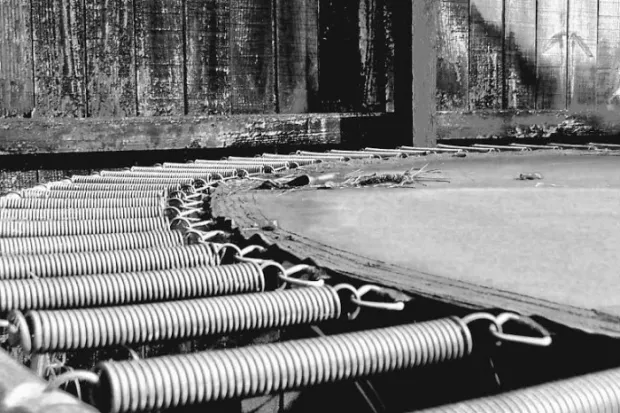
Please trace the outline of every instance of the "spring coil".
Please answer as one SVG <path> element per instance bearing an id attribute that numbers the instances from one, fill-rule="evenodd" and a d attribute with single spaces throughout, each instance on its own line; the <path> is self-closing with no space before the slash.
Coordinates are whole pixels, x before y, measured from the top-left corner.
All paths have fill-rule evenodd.
<path id="1" fill-rule="evenodd" d="M 173 183 L 118 183 L 114 184 L 94 183 L 80 183 L 65 187 L 54 188 L 50 188 L 50 191 L 70 191 L 89 192 L 93 191 L 100 192 L 108 192 L 117 197 L 131 197 L 131 194 L 137 191 L 165 191 L 177 189 L 182 185 L 192 185 L 186 183 L 178 182 Z M 88 198 L 93 196 L 84 196 Z"/>
<path id="2" fill-rule="evenodd" d="M 0 209 L 0 220 L 29 220 L 34 221 L 57 220 L 99 220 L 122 219 L 130 219 L 154 217 L 159 217 L 163 216 L 163 209 L 159 207 L 145 207 L 141 208 L 87 208 L 79 209 L 75 208 L 67 209 Z"/>
<path id="3" fill-rule="evenodd" d="M 179 231 L 161 230 L 159 231 L 124 233 L 101 234 L 74 236 L 6 238 L 0 238 L 0 256 L 7 255 L 25 255 L 71 253 L 78 252 L 140 249 L 158 246 L 179 246 L 184 245 L 183 234 Z"/>
<path id="4" fill-rule="evenodd" d="M 259 329 L 283 327 L 292 325 L 317 323 L 340 317 L 340 303 L 337 293 L 331 287 L 319 288 L 303 288 L 288 290 L 200 299 L 92 309 L 41 311 L 29 311 L 26 316 L 32 340 L 31 351 L 38 353 L 137 344 L 154 341 L 188 339 L 198 337 Z"/>
<path id="5" fill-rule="evenodd" d="M 27 199 L 85 199 L 94 200 L 107 199 L 111 200 L 144 199 L 155 199 L 159 201 L 167 194 L 163 189 L 151 189 L 139 191 L 129 191 L 122 188 L 119 190 L 99 190 L 83 191 L 76 188 L 68 187 L 61 190 L 47 190 L 43 191 L 37 190 L 26 190 L 20 193 L 22 198 Z"/>
<path id="6" fill-rule="evenodd" d="M 205 243 L 178 247 L 156 247 L 143 249 L 55 254 L 4 256 L 0 258 L 0 280 L 13 279 L 21 279 L 35 277 L 51 277 L 145 271 L 211 265 L 220 265 L 219 251 L 223 248 L 220 244 Z"/>
<path id="7" fill-rule="evenodd" d="M 168 225 L 166 219 L 162 217 L 152 218 L 129 219 L 119 220 L 75 220 L 71 221 L 67 220 L 43 221 L 0 221 L 0 238 L 21 237 L 37 237 L 102 234 L 136 232 L 145 232 L 165 229 Z"/>
<path id="8" fill-rule="evenodd" d="M 76 175 L 71 178 L 73 184 L 121 184 L 132 185 L 136 184 L 167 185 L 171 185 L 182 184 L 191 185 L 195 179 L 191 178 L 159 177 L 131 177 L 130 172 L 125 176 L 120 177 L 114 176 L 111 177 L 95 175 L 86 176 Z"/>
<path id="9" fill-rule="evenodd" d="M 306 157 L 289 155 L 265 154 L 263 154 L 261 158 L 257 159 L 276 160 L 285 160 L 290 162 L 294 162 L 300 166 L 304 166 L 311 165 L 324 162 L 322 159 Z M 330 158 L 326 160 L 333 160 L 333 158 Z"/>
<path id="10" fill-rule="evenodd" d="M 211 167 L 215 166 L 220 168 L 224 167 L 245 168 L 249 165 L 256 166 L 260 166 L 274 168 L 285 168 L 289 165 L 285 162 L 275 160 L 270 162 L 256 158 L 234 158 L 236 159 L 229 158 L 228 160 L 220 161 L 196 160 L 195 163 L 186 163 L 182 164 L 178 163 L 164 163 L 162 168 L 169 169 L 190 169 Z"/>
<path id="11" fill-rule="evenodd" d="M 249 163 L 254 165 L 255 163 L 265 165 L 277 169 L 283 168 L 284 169 L 294 168 L 298 166 L 296 162 L 289 162 L 285 160 L 258 158 L 227 157 L 228 161 L 237 163 L 241 164 L 245 164 Z M 197 164 L 200 160 L 196 160 Z"/>
<path id="12" fill-rule="evenodd" d="M 211 172 L 196 171 L 198 172 L 184 171 L 178 172 L 170 169 L 169 171 L 161 169 L 162 170 L 140 171 L 130 171 L 126 172 L 110 171 L 101 171 L 101 177 L 112 178 L 138 178 L 142 179 L 145 178 L 149 179 L 153 178 L 158 179 L 176 180 L 180 179 L 185 180 L 191 180 L 199 178 L 207 180 L 211 179 Z"/>
<path id="13" fill-rule="evenodd" d="M 36 209 L 93 208 L 125 208 L 156 207 L 163 208 L 164 204 L 163 197 L 143 197 L 139 198 L 116 199 L 112 198 L 75 199 L 45 198 L 0 198 L 0 208 L 13 209 Z"/>
<path id="14" fill-rule="evenodd" d="M 255 174 L 260 174 L 265 173 L 266 169 L 265 165 L 257 163 L 253 164 L 241 163 L 235 163 L 221 164 L 217 162 L 203 162 L 205 163 L 183 164 L 187 166 L 181 167 L 175 166 L 174 168 L 167 164 L 164 164 L 164 170 L 200 170 L 204 169 L 213 170 L 227 170 L 228 168 L 235 169 L 243 170 L 248 173 Z M 269 167 L 269 172 L 273 169 Z"/>
<path id="15" fill-rule="evenodd" d="M 259 265 L 252 263 L 213 267 L 205 266 L 165 270 L 71 277 L 12 280 L 0 280 L 0 311 L 73 308 L 93 307 L 176 300 L 264 291 L 265 287 L 265 279 Z"/>
<path id="16" fill-rule="evenodd" d="M 100 383 L 95 392 L 96 406 L 103 412 L 119 413 L 151 410 L 242 397 L 247 397 L 394 371 L 461 358 L 471 353 L 472 343 L 470 331 L 460 320 L 451 318 L 428 322 L 332 336 L 253 346 L 229 350 L 223 350 L 154 358 L 147 360 L 99 363 L 96 368 L 100 376 Z"/>
<path id="17" fill-rule="evenodd" d="M 160 168 L 155 169 L 144 167 L 133 167 L 131 171 L 139 174 L 148 173 L 158 173 L 163 175 L 170 174 L 180 175 L 186 174 L 195 178 L 199 174 L 198 178 L 209 174 L 211 180 L 217 180 L 223 178 L 232 178 L 240 176 L 240 171 L 236 168 L 222 168 L 218 167 L 206 168 L 166 168 L 168 169 Z"/>
<path id="18" fill-rule="evenodd" d="M 500 412 L 523 413 L 537 412 L 554 413 L 583 413 L 616 412 L 620 411 L 620 368 L 608 371 L 586 375 L 566 380 L 546 384 L 511 392 L 504 393 L 500 395 L 423 410 L 426 413 L 491 413 Z"/>

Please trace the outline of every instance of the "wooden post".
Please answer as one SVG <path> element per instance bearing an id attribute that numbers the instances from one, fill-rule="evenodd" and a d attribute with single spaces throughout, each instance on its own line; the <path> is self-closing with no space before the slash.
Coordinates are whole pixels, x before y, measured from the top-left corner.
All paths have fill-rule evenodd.
<path id="1" fill-rule="evenodd" d="M 438 34 L 436 21 L 438 17 L 438 11 L 437 0 L 412 0 L 412 7 L 412 110 L 413 132 L 413 144 L 419 146 L 431 146 L 436 144 L 436 130 L 434 118 L 436 110 L 437 58 L 436 45 Z"/>

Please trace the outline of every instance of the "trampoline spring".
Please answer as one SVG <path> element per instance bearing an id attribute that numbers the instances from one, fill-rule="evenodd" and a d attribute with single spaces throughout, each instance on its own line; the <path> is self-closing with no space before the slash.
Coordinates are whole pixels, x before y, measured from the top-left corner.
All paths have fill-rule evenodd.
<path id="1" fill-rule="evenodd" d="M 215 161 L 211 162 L 204 161 L 200 162 L 197 162 L 193 164 L 185 164 L 187 169 L 214 168 L 212 169 L 228 168 L 228 167 L 243 171 L 244 174 L 256 174 L 271 173 L 273 170 L 273 168 L 267 165 L 267 166 L 260 163 L 231 163 L 221 164 Z M 164 164 L 164 168 L 170 168 L 169 164 Z"/>
<path id="2" fill-rule="evenodd" d="M 340 156 L 344 156 L 351 159 L 380 159 L 385 156 L 385 157 L 392 156 L 397 156 L 398 154 L 391 153 L 393 154 L 384 153 L 385 155 L 372 151 L 365 151 L 343 150 L 332 150 L 328 153 Z"/>
<path id="3" fill-rule="evenodd" d="M 137 208 L 142 207 L 146 208 L 153 207 L 163 208 L 164 202 L 162 197 L 142 197 L 138 198 L 126 198 L 128 199 L 116 198 L 70 199 L 52 198 L 18 198 L 6 199 L 0 198 L 0 208 L 13 209 L 37 209 L 86 208 Z"/>
<path id="4" fill-rule="evenodd" d="M 126 233 L 100 234 L 73 236 L 30 237 L 18 238 L 0 238 L 0 256 L 7 255 L 20 255 L 53 254 L 81 252 L 90 252 L 116 250 L 139 249 L 161 246 L 179 246 L 184 245 L 183 234 L 178 231 L 161 230 L 157 231 Z"/>
<path id="5" fill-rule="evenodd" d="M 130 185 L 139 184 L 144 185 L 148 184 L 155 185 L 190 185 L 194 184 L 194 178 L 156 177 L 139 177 L 124 176 L 120 177 L 116 176 L 78 176 L 80 175 L 71 177 L 73 184 L 123 184 Z"/>
<path id="6" fill-rule="evenodd" d="M 300 166 L 305 166 L 324 162 L 319 158 L 313 158 L 305 156 L 284 155 L 263 153 L 260 159 L 275 160 L 285 160 L 290 162 L 294 162 Z M 333 159 L 331 156 L 327 160 Z"/>
<path id="7" fill-rule="evenodd" d="M 12 310 L 41 310 L 52 309 L 97 307 L 187 299 L 265 291 L 266 279 L 258 265 L 249 263 L 231 265 L 178 268 L 163 270 L 68 277 L 9 280 L 0 281 L 0 313 Z"/>
<path id="8" fill-rule="evenodd" d="M 165 229 L 169 225 L 164 217 L 151 217 L 149 218 L 115 220 L 74 220 L 70 221 L 66 220 L 34 221 L 0 221 L 0 238 L 25 237 L 42 237 L 76 235 L 90 235 L 99 234 L 122 233 L 145 232 Z"/>
<path id="9" fill-rule="evenodd" d="M 85 208 L 79 209 L 75 208 L 61 209 L 0 209 L 0 220 L 29 220 L 33 221 L 56 220 L 100 220 L 123 219 L 134 219 L 154 217 L 163 217 L 162 208 L 158 207 L 143 207 L 141 208 Z"/>
<path id="10" fill-rule="evenodd" d="M 177 181 L 169 183 L 165 182 L 156 183 L 152 182 L 139 182 L 137 181 L 133 183 L 104 183 L 100 182 L 82 183 L 77 183 L 70 187 L 63 187 L 59 190 L 65 191 L 69 190 L 79 192 L 102 192 L 107 191 L 117 197 L 130 197 L 137 191 L 151 191 L 155 190 L 162 191 L 170 191 L 180 189 L 184 186 L 191 187 L 192 183 L 185 183 Z M 55 189 L 51 187 L 51 191 L 55 191 Z"/>
<path id="11" fill-rule="evenodd" d="M 133 172 L 131 173 L 150 175 L 159 174 L 163 176 L 168 176 L 173 175 L 180 176 L 201 177 L 208 177 L 212 181 L 228 178 L 234 178 L 239 176 L 239 172 L 237 168 L 186 168 L 162 169 L 160 168 L 156 170 L 144 170 L 145 168 L 134 167 Z"/>
<path id="12" fill-rule="evenodd" d="M 95 389 L 95 405 L 103 412 L 119 413 L 156 410 L 228 399 L 249 397 L 402 370 L 466 357 L 472 352 L 472 339 L 469 329 L 458 319 L 451 318 L 427 322 L 331 336 L 252 346 L 228 350 L 220 350 L 182 355 L 160 357 L 137 361 L 104 362 L 95 366 L 100 381 Z"/>
<path id="13" fill-rule="evenodd" d="M 229 162 L 233 162 L 241 164 L 260 164 L 271 167 L 277 170 L 280 169 L 289 169 L 296 168 L 299 166 L 296 162 L 292 162 L 285 160 L 274 159 L 256 158 L 229 157 L 228 157 L 227 159 Z"/>
<path id="14" fill-rule="evenodd" d="M 15 332 L 13 342 L 20 340 L 24 336 L 31 336 L 31 343 L 22 343 L 24 349 L 39 353 L 140 344 L 153 341 L 178 340 L 244 331 L 284 327 L 294 325 L 318 323 L 338 318 L 340 314 L 340 303 L 335 290 L 327 288 L 309 288 L 197 299 L 102 308 L 40 311 L 33 310 L 26 313 L 27 332 Z M 14 311 L 9 316 L 9 320 L 15 319 Z M 20 329 L 26 328 L 21 324 Z"/>
<path id="15" fill-rule="evenodd" d="M 620 411 L 620 368 L 607 371 L 589 374 L 561 381 L 554 382 L 509 392 L 494 396 L 457 403 L 419 411 L 423 413 L 492 413 L 499 412 L 524 413 L 538 412 L 553 413 L 584 413 L 615 412 Z"/>
<path id="16" fill-rule="evenodd" d="M 166 195 L 166 191 L 162 189 L 152 189 L 138 191 L 121 189 L 119 190 L 97 190 L 85 191 L 73 189 L 70 187 L 63 190 L 49 190 L 41 191 L 25 190 L 20 194 L 23 199 L 86 199 L 99 201 L 103 199 L 110 200 L 126 200 L 130 199 L 135 200 L 141 199 L 160 200 Z"/>
<path id="17" fill-rule="evenodd" d="M 192 181 L 193 179 L 200 178 L 207 180 L 207 181 L 211 179 L 211 173 L 209 172 L 198 171 L 194 172 L 188 171 L 178 171 L 172 170 L 168 171 L 164 170 L 155 170 L 153 171 L 132 171 L 128 172 L 108 171 L 102 171 L 100 176 L 103 178 L 116 178 L 131 179 L 138 178 L 141 180 L 145 180 L 150 181 L 151 179 L 164 180 L 181 180 Z"/>
<path id="18" fill-rule="evenodd" d="M 144 271 L 212 265 L 219 265 L 221 261 L 219 254 L 226 248 L 219 244 L 205 243 L 196 245 L 182 246 L 160 246 L 142 249 L 54 254 L 7 256 L 0 257 L 0 280 L 13 279 L 22 279 L 34 277 L 53 277 L 118 273 L 125 272 Z"/>

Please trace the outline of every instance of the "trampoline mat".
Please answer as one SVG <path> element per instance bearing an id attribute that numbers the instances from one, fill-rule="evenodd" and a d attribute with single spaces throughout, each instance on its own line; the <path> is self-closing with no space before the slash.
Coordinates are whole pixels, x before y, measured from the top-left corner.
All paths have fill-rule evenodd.
<path id="1" fill-rule="evenodd" d="M 543 317 L 583 330 L 620 336 L 620 177 L 617 157 L 563 156 L 549 154 L 537 156 L 494 155 L 461 160 L 443 158 L 351 165 L 345 169 L 399 170 L 424 163 L 441 170 L 452 182 L 413 188 L 353 188 L 326 190 L 268 191 L 242 191 L 233 196 L 226 208 L 228 215 L 233 215 L 240 227 L 255 225 L 259 221 L 277 221 L 277 229 L 264 234 L 279 245 L 302 258 L 311 257 L 319 264 L 341 273 L 426 296 L 477 308 L 500 308 Z M 541 181 L 519 181 L 514 179 L 520 172 L 540 172 L 545 178 Z"/>

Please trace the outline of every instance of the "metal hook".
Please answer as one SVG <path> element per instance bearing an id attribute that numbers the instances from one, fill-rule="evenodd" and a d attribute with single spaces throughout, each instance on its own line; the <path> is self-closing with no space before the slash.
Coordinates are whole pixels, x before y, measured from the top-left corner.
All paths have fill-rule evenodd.
<path id="1" fill-rule="evenodd" d="M 386 290 L 381 287 L 374 285 L 366 285 L 361 287 L 357 290 L 358 294 L 352 297 L 352 302 L 361 307 L 371 308 L 392 311 L 401 311 L 405 308 L 405 304 L 402 302 L 377 302 L 373 301 L 363 300 L 363 296 L 372 291 L 375 292 L 382 292 Z"/>
<path id="2" fill-rule="evenodd" d="M 552 343 L 552 339 L 549 331 L 529 317 L 522 316 L 517 314 L 509 313 L 504 313 L 497 316 L 497 323 L 499 328 L 494 325 L 491 325 L 490 330 L 493 336 L 502 341 L 518 343 L 541 347 L 549 347 Z M 541 337 L 534 337 L 517 335 L 504 333 L 503 330 L 504 325 L 510 321 L 515 321 L 523 325 L 528 327 L 537 332 L 540 333 Z"/>
<path id="3" fill-rule="evenodd" d="M 46 387 L 45 391 L 51 391 L 57 389 L 62 385 L 72 381 L 84 381 L 95 385 L 99 383 L 99 376 L 93 372 L 80 370 L 75 370 L 60 375 L 51 380 Z"/>

